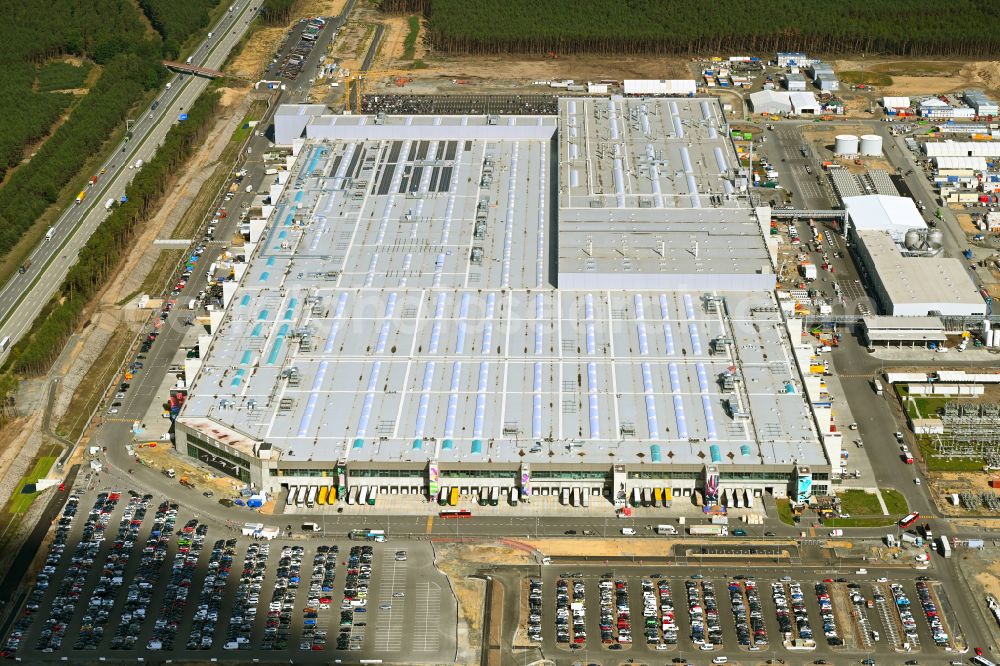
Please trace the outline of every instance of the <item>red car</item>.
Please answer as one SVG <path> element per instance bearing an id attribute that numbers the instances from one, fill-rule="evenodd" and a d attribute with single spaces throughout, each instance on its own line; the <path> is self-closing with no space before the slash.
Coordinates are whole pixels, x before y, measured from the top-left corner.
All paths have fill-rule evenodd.
<path id="1" fill-rule="evenodd" d="M 982 656 L 983 654 L 983 650 L 979 647 L 975 647 L 975 652 L 977 656 Z"/>

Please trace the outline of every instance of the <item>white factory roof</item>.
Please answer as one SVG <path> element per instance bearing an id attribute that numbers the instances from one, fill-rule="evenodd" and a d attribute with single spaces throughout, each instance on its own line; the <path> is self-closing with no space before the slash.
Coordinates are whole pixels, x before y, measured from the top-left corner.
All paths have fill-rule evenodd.
<path id="1" fill-rule="evenodd" d="M 810 92 L 789 92 L 789 99 L 794 113 L 798 114 L 809 113 L 820 113 L 821 107 L 814 93 Z"/>
<path id="2" fill-rule="evenodd" d="M 751 105 L 754 111 L 758 113 L 791 113 L 792 107 L 789 97 L 789 93 L 783 91 L 769 90 L 764 90 L 752 93 L 750 96 Z"/>
<path id="3" fill-rule="evenodd" d="M 558 248 L 559 285 L 596 287 L 685 288 L 740 290 L 773 288 L 774 276 L 761 224 L 745 193 L 737 190 L 738 162 L 717 98 L 651 99 L 593 99 L 567 98 L 560 102 L 560 206 Z M 616 148 L 611 150 L 600 147 L 610 140 Z"/>
<path id="4" fill-rule="evenodd" d="M 934 158 L 936 166 L 939 170 L 950 169 L 966 169 L 978 171 L 987 171 L 987 163 L 985 157 L 981 156 L 938 156 Z"/>
<path id="5" fill-rule="evenodd" d="M 930 97 L 920 101 L 919 106 L 923 108 L 943 108 L 951 106 L 948 102 L 935 97 Z"/>
<path id="6" fill-rule="evenodd" d="M 567 180 L 559 146 L 544 138 L 481 137 L 482 125 L 470 118 L 468 139 L 414 139 L 411 117 L 399 117 L 400 138 L 368 137 L 305 141 L 284 190 L 197 373 L 178 422 L 207 434 L 218 431 L 250 448 L 267 441 L 276 460 L 325 464 L 336 460 L 386 462 L 539 463 L 828 464 L 815 430 L 777 304 L 771 291 L 714 292 L 603 285 L 582 289 L 556 288 L 556 243 L 551 196 Z M 613 110 L 602 100 L 578 101 L 581 134 L 612 141 L 607 117 L 620 119 L 615 128 L 627 166 L 623 195 L 641 212 L 638 200 L 655 196 L 637 158 L 648 142 L 662 150 L 664 196 L 691 202 L 681 158 L 666 136 L 681 122 L 687 142 L 708 141 L 709 128 L 726 137 L 715 106 L 705 119 L 700 101 L 683 99 L 675 114 L 668 100 L 620 100 Z M 710 194 L 724 192 L 711 143 L 690 157 L 707 215 Z M 616 211 L 611 163 L 595 158 L 589 172 L 594 194 Z M 496 127 L 546 125 L 553 117 L 500 118 Z M 724 391 L 719 378 L 734 371 L 740 374 L 736 390 Z M 665 207 L 655 212 L 664 221 L 693 212 Z M 605 240 L 629 230 L 624 222 L 602 230 Z M 743 219 L 749 212 L 734 201 L 722 207 Z M 528 452 L 535 441 L 551 440 L 542 453 Z M 639 105 L 645 104 L 649 129 L 643 133 Z M 727 400 L 752 418 L 735 419 Z M 725 335 L 732 343 L 712 343 Z M 667 255 L 681 260 L 675 247 Z"/>
<path id="7" fill-rule="evenodd" d="M 925 152 L 928 157 L 949 156 L 967 156 L 1000 157 L 1000 142 L 965 142 L 946 141 L 942 142 L 928 142 L 924 143 Z"/>
<path id="8" fill-rule="evenodd" d="M 907 257 L 902 255 L 899 247 L 887 230 L 858 230 L 858 235 L 861 239 L 876 271 L 885 293 L 892 302 L 893 313 L 902 315 L 918 313 L 925 315 L 933 310 L 946 315 L 969 315 L 983 312 L 986 306 L 975 285 L 960 260 L 946 257 Z"/>
<path id="9" fill-rule="evenodd" d="M 844 197 L 843 202 L 853 227 L 858 230 L 872 230 L 891 231 L 894 235 L 903 233 L 909 229 L 926 229 L 926 223 L 912 200 L 908 197 L 877 195 Z"/>
<path id="10" fill-rule="evenodd" d="M 910 97 L 894 96 L 887 96 L 883 98 L 883 106 L 887 109 L 904 109 L 910 107 Z"/>
<path id="11" fill-rule="evenodd" d="M 638 80 L 624 79 L 623 84 L 623 92 L 627 95 L 693 95 L 696 91 L 696 83 L 693 79 L 673 80 L 656 80 L 642 79 Z"/>

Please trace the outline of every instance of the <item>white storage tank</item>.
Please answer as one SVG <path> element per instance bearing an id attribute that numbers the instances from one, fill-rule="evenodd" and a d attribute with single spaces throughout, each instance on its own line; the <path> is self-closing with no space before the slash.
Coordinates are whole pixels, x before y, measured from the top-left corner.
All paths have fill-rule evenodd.
<path id="1" fill-rule="evenodd" d="M 860 136 L 860 154 L 863 156 L 880 156 L 882 153 L 883 140 L 881 136 L 873 134 Z"/>
<path id="2" fill-rule="evenodd" d="M 857 155 L 859 150 L 859 138 L 855 135 L 844 134 L 836 136 L 835 141 L 835 146 L 834 151 L 835 155 Z"/>

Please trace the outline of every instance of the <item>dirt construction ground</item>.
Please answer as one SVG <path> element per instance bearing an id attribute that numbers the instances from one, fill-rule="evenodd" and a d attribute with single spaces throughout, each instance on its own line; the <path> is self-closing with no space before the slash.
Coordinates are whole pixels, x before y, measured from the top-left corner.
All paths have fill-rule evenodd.
<path id="1" fill-rule="evenodd" d="M 863 61 L 846 59 L 834 61 L 834 68 L 838 71 L 851 71 L 868 70 L 891 75 L 893 82 L 887 89 L 878 89 L 879 96 L 885 94 L 905 96 L 929 95 L 960 90 L 970 87 L 981 87 L 994 91 L 1000 91 L 1000 62 L 996 61 L 967 62 L 955 60 L 910 61 L 888 59 Z"/>

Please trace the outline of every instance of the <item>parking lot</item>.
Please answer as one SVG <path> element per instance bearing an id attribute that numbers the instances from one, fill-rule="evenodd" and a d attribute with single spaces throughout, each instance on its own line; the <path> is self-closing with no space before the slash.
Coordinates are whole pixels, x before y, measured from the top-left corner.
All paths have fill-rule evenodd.
<path id="1" fill-rule="evenodd" d="M 55 534 L 43 565 L 2 646 L 6 656 L 75 660 L 89 651 L 100 657 L 152 656 L 160 653 L 224 659 L 274 658 L 275 652 L 286 651 L 297 660 L 329 660 L 332 652 L 357 658 L 388 658 L 394 661 L 443 662 L 454 658 L 454 633 L 440 630 L 454 625 L 455 605 L 446 581 L 433 566 L 431 548 L 425 543 L 381 543 L 350 541 L 342 535 L 296 540 L 255 541 L 223 527 L 206 524 L 168 499 L 106 489 L 70 497 L 55 527 Z"/>
<path id="2" fill-rule="evenodd" d="M 949 654 L 947 628 L 953 620 L 932 595 L 936 583 L 908 572 L 895 579 L 848 573 L 837 578 L 824 578 L 811 571 L 785 576 L 780 568 L 770 575 L 684 573 L 672 567 L 658 570 L 629 567 L 606 571 L 590 565 L 584 570 L 544 570 L 541 578 L 531 576 L 525 588 L 533 599 L 522 622 L 547 657 L 562 661 L 583 654 L 590 660 L 615 659 L 618 650 L 634 659 L 658 659 L 695 650 L 709 657 L 728 655 L 730 659 L 749 658 L 756 652 L 816 655 L 820 656 L 895 652 L 944 657 Z M 912 613 L 900 595 L 913 599 Z M 674 593 L 679 603 L 687 608 L 675 608 Z"/>

